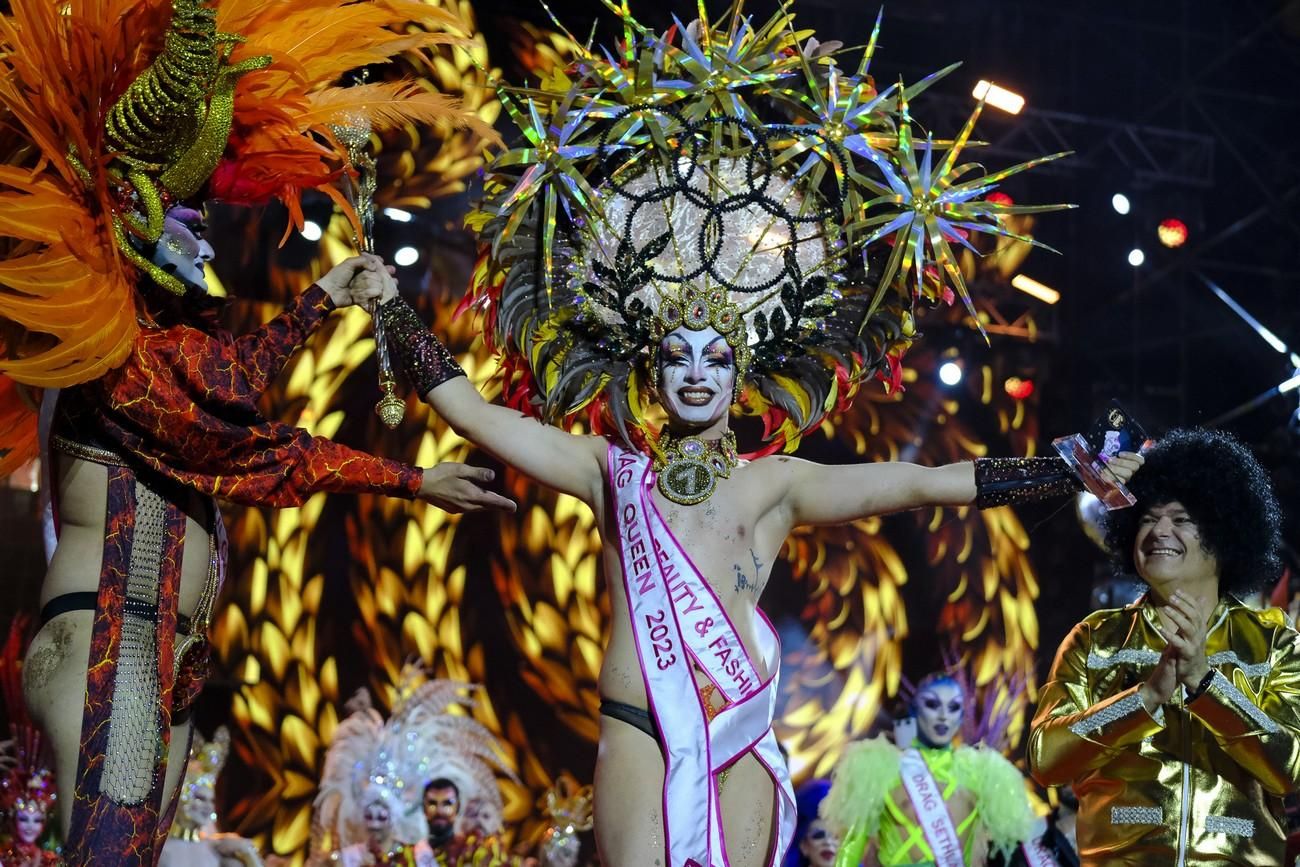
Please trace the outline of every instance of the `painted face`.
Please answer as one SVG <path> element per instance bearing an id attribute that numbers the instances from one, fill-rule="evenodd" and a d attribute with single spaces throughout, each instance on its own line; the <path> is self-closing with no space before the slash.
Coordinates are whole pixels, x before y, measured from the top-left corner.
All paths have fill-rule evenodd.
<path id="1" fill-rule="evenodd" d="M 1191 516 L 1178 501 L 1148 508 L 1139 520 L 1134 542 L 1133 559 L 1139 575 L 1151 585 L 1167 585 L 1217 580 L 1218 570 L 1217 560 L 1202 544 L 1200 531 Z"/>
<path id="2" fill-rule="evenodd" d="M 391 814 L 387 805 L 381 801 L 373 801 L 365 806 L 363 813 L 363 823 L 366 831 L 372 834 L 383 834 L 389 832 L 391 825 Z"/>
<path id="3" fill-rule="evenodd" d="M 35 843 L 44 831 L 46 822 L 44 813 L 38 809 L 22 809 L 17 811 L 14 817 L 15 835 L 19 842 L 25 845 L 30 845 Z"/>
<path id="4" fill-rule="evenodd" d="M 196 785 L 191 789 L 188 799 L 183 805 L 178 820 L 186 827 L 197 829 L 201 829 L 216 821 L 215 804 L 215 796 L 212 788 L 204 785 Z"/>
<path id="5" fill-rule="evenodd" d="M 830 831 L 820 819 L 815 819 L 811 823 L 799 844 L 800 852 L 812 867 L 832 867 L 840 844 L 839 840 Z"/>
<path id="6" fill-rule="evenodd" d="M 154 263 L 186 283 L 206 291 L 207 285 L 204 265 L 214 257 L 213 248 L 202 236 L 206 226 L 203 216 L 199 211 L 183 206 L 176 206 L 169 210 L 164 219 L 163 233 L 158 242 L 153 255 Z"/>
<path id="7" fill-rule="evenodd" d="M 923 742 L 932 747 L 947 747 L 959 730 L 964 713 L 964 696 L 960 686 L 950 681 L 938 681 L 926 687 L 916 695 L 914 704 L 919 736 Z"/>
<path id="8" fill-rule="evenodd" d="M 456 790 L 450 787 L 429 789 L 425 792 L 423 804 L 425 816 L 431 831 L 436 837 L 450 833 L 460 809 L 459 798 Z"/>
<path id="9" fill-rule="evenodd" d="M 733 351 L 719 332 L 711 328 L 697 331 L 679 327 L 665 336 L 660 345 L 659 358 L 659 387 L 661 403 L 673 420 L 692 426 L 706 426 L 724 417 L 731 405 L 737 372 Z"/>

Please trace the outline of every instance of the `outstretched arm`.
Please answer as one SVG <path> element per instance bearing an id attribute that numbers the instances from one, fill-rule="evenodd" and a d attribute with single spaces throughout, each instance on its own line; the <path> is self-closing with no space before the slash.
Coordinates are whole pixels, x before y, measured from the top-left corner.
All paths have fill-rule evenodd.
<path id="1" fill-rule="evenodd" d="M 870 516 L 926 506 L 960 506 L 972 504 L 984 508 L 1072 493 L 1080 488 L 1074 475 L 1060 458 L 986 458 L 931 468 L 905 462 L 879 462 L 842 466 L 829 466 L 788 458 L 777 465 L 794 525 L 842 523 Z M 1127 482 L 1142 464 L 1142 456 L 1124 452 L 1112 460 L 1106 469 L 1119 483 Z"/>
<path id="2" fill-rule="evenodd" d="M 401 297 L 392 297 L 379 308 L 386 330 L 405 369 L 421 395 L 456 432 L 501 461 L 512 466 L 546 486 L 578 498 L 593 506 L 602 490 L 607 443 L 602 437 L 572 435 L 541 423 L 513 409 L 487 402 L 467 379 L 452 357 Z"/>

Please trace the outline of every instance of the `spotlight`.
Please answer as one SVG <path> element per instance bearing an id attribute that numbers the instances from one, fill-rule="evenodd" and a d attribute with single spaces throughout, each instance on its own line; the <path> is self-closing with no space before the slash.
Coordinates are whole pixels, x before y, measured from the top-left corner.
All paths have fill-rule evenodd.
<path id="1" fill-rule="evenodd" d="M 1176 248 L 1181 246 L 1186 242 L 1188 235 L 1188 227 L 1184 222 L 1176 218 L 1169 218 L 1161 222 L 1157 228 L 1157 234 L 1161 243 L 1168 248 Z"/>
<path id="2" fill-rule="evenodd" d="M 311 242 L 319 241 L 323 235 L 322 227 L 317 223 L 311 220 L 306 220 L 301 231 L 302 237 Z"/>
<path id="3" fill-rule="evenodd" d="M 1023 274 L 1018 274 L 1010 281 L 1013 287 L 1048 304 L 1056 304 L 1060 299 L 1060 292 Z"/>
<path id="4" fill-rule="evenodd" d="M 1115 211 L 1121 215 L 1126 215 L 1130 213 L 1131 208 L 1131 204 L 1127 196 L 1121 193 L 1113 194 L 1111 202 Z"/>
<path id="5" fill-rule="evenodd" d="M 410 212 L 394 207 L 387 207 L 383 209 L 383 214 L 390 219 L 396 222 L 407 223 L 413 221 L 413 216 Z"/>
<path id="6" fill-rule="evenodd" d="M 954 386 L 961 382 L 963 375 L 963 371 L 961 365 L 954 361 L 946 361 L 940 367 L 938 373 L 939 378 L 943 384 L 950 386 Z"/>
<path id="7" fill-rule="evenodd" d="M 1145 262 L 1145 253 L 1139 248 L 1134 248 L 1129 253 L 1127 259 L 1128 263 L 1134 267 L 1139 267 Z"/>
<path id="8" fill-rule="evenodd" d="M 409 246 L 405 246 L 397 249 L 393 256 L 393 260 L 396 265 L 404 267 L 413 265 L 420 259 L 420 251 L 414 247 Z"/>
<path id="9" fill-rule="evenodd" d="M 991 203 L 1006 206 L 1010 206 L 1014 205 L 1014 199 L 1009 195 L 1002 191 L 994 191 L 985 196 L 985 201 Z"/>
<path id="10" fill-rule="evenodd" d="M 1025 100 L 1023 96 L 985 80 L 979 80 L 971 94 L 977 99 L 983 99 L 987 104 L 1011 114 L 1018 114 L 1024 106 Z"/>

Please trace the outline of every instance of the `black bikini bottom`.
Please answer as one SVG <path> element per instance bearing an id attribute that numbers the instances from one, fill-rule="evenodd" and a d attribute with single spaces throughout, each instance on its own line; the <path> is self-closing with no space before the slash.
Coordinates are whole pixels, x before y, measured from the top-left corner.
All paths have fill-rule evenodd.
<path id="1" fill-rule="evenodd" d="M 628 724 L 638 729 L 648 735 L 658 743 L 662 743 L 657 723 L 653 716 L 646 710 L 626 703 L 602 698 L 599 709 L 601 714 Z"/>
<path id="2" fill-rule="evenodd" d="M 67 612 L 84 610 L 95 611 L 97 607 L 98 593 L 93 591 L 84 591 L 63 594 L 52 599 L 40 611 L 40 627 L 44 625 L 58 616 Z M 129 612 L 148 619 L 156 619 L 156 605 L 127 596 L 123 607 Z M 191 625 L 190 617 L 178 613 L 177 618 L 176 631 L 182 635 L 190 634 Z"/>

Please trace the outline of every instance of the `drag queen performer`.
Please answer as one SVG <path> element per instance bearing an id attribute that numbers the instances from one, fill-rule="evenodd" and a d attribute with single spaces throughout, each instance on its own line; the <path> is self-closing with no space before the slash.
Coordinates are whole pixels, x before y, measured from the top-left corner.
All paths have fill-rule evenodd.
<path id="1" fill-rule="evenodd" d="M 21 671 L 25 637 L 29 634 L 30 618 L 21 612 L 11 621 L 9 634 L 0 653 L 0 698 L 3 702 L 3 715 L 7 723 L 7 738 L 0 738 L 0 867 L 54 867 L 59 864 L 58 854 L 42 844 L 57 797 L 46 744 L 28 714 L 21 693 Z"/>
<path id="2" fill-rule="evenodd" d="M 153 865 L 166 836 L 190 740 L 186 712 L 204 681 L 205 632 L 225 570 L 223 537 L 214 497 L 261 506 L 297 506 L 318 491 L 365 492 L 424 499 L 449 510 L 507 504 L 472 485 L 481 472 L 450 464 L 425 470 L 355 451 L 259 415 L 257 400 L 294 351 L 335 308 L 377 297 L 378 260 L 354 258 L 328 272 L 260 330 L 237 338 L 221 329 L 203 277 L 212 249 L 202 235 L 204 198 L 251 204 L 279 196 L 299 222 L 298 191 L 314 187 L 329 191 L 347 164 L 331 124 L 461 118 L 446 98 L 404 85 L 328 86 L 350 68 L 448 37 L 445 33 L 413 35 L 404 26 L 421 9 L 437 25 L 450 16 L 403 0 L 261 2 L 226 0 L 216 7 L 193 0 L 15 0 L 0 21 L 0 148 L 8 162 L 0 170 L 0 373 L 27 386 L 60 390 L 49 441 L 58 542 L 42 590 L 42 625 L 29 650 L 23 681 L 30 707 L 54 749 L 67 863 L 80 866 L 113 851 L 115 865 Z M 0 473 L 24 457 L 33 442 L 8 407 L 0 407 Z"/>
<path id="3" fill-rule="evenodd" d="M 961 683 L 947 672 L 928 675 L 919 683 L 910 706 L 916 720 L 916 740 L 910 744 L 894 744 L 882 736 L 850 745 L 834 771 L 832 788 L 819 813 L 842 841 L 835 867 L 857 867 L 867 852 L 868 862 L 887 867 L 928 864 L 940 867 L 983 867 L 991 850 L 1007 857 L 1034 833 L 1034 816 L 1020 771 L 991 746 L 953 745 L 966 717 L 968 697 Z"/>
<path id="4" fill-rule="evenodd" d="M 488 834 L 501 832 L 503 804 L 493 768 L 501 767 L 497 744 L 491 732 L 472 718 L 448 712 L 452 706 L 472 707 L 467 684 L 446 680 L 428 680 L 418 667 L 407 665 L 400 674 L 392 715 L 387 721 L 367 702 L 340 723 L 327 752 L 313 817 L 310 864 L 399 865 L 406 867 L 432 867 L 443 864 L 428 843 L 429 830 L 422 803 L 426 782 L 440 778 L 452 781 L 463 799 L 480 803 L 479 819 Z M 468 851 L 445 867 L 471 864 L 492 867 L 504 863 L 495 853 Z"/>
<path id="5" fill-rule="evenodd" d="M 766 22 L 748 20 L 736 6 L 719 24 L 678 23 L 661 36 L 618 7 L 626 38 L 614 50 L 584 53 L 566 74 L 567 92 L 530 90 L 501 96 L 526 140 L 497 159 L 486 180 L 486 202 L 470 224 L 482 230 L 483 252 L 469 301 L 485 309 L 488 341 L 503 352 L 505 406 L 487 404 L 408 306 L 394 297 L 380 315 L 418 390 L 460 434 L 535 480 L 590 505 L 601 527 L 613 625 L 600 676 L 602 725 L 595 781 L 595 829 L 602 862 L 610 867 L 753 867 L 778 863 L 794 830 L 792 792 L 772 728 L 779 654 L 775 632 L 756 604 L 789 531 L 800 525 L 838 523 L 928 504 L 994 506 L 1074 489 L 1073 479 L 1057 459 L 1007 459 L 929 468 L 896 462 L 831 467 L 771 454 L 848 406 L 861 383 L 877 375 L 898 386 L 900 358 L 915 333 L 912 306 L 967 295 L 951 251 L 970 231 L 1001 231 L 996 217 L 1008 209 L 980 199 L 1012 170 L 976 177 L 955 162 L 972 126 L 941 151 L 912 139 L 906 101 L 924 87 L 875 89 L 863 63 L 855 75 L 833 64 L 835 45 L 820 45 L 783 10 Z M 757 459 L 742 461 L 729 422 L 732 408 L 761 419 L 767 444 Z M 573 436 L 529 416 L 567 428 L 578 421 L 597 436 Z M 647 422 L 654 403 L 667 419 L 661 430 Z M 1138 464 L 1126 457 L 1115 462 L 1121 476 Z"/>
<path id="6" fill-rule="evenodd" d="M 160 867 L 262 867 L 263 861 L 252 841 L 237 835 L 218 831 L 216 805 L 216 782 L 229 754 L 230 738 L 228 730 L 223 726 L 216 731 L 211 741 L 206 741 L 196 732 L 184 780 L 181 785 L 176 816 L 161 854 Z"/>

